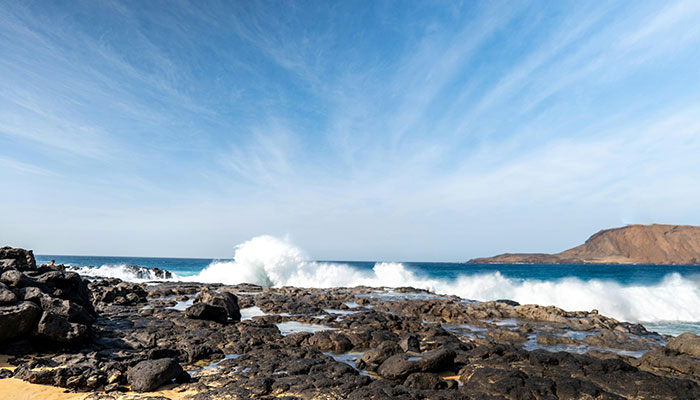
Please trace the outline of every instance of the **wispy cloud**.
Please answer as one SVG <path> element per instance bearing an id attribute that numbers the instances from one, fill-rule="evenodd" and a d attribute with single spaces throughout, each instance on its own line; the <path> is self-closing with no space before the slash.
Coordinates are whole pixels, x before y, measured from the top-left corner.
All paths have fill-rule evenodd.
<path id="1" fill-rule="evenodd" d="M 21 173 L 31 174 L 36 175 L 41 175 L 51 177 L 58 176 L 55 172 L 42 168 L 32 164 L 23 162 L 6 157 L 0 156 L 0 165 L 4 168 L 17 171 Z"/>
<path id="2" fill-rule="evenodd" d="M 611 3 L 472 3 L 444 5 L 429 3 L 320 4 L 251 2 L 194 4 L 168 3 L 168 11 L 117 2 L 77 4 L 78 13 L 57 4 L 14 3 L 0 10 L 0 142 L 0 165 L 17 173 L 52 179 L 13 183 L 24 188 L 26 207 L 56 214 L 46 217 L 60 224 L 61 209 L 91 228 L 124 232 L 129 224 L 170 227 L 191 240 L 198 240 L 167 221 L 186 219 L 187 229 L 216 233 L 218 239 L 202 244 L 208 251 L 232 245 L 234 239 L 258 233 L 288 234 L 318 257 L 395 257 L 459 259 L 500 250 L 536 250 L 532 228 L 550 236 L 547 246 L 563 246 L 594 229 L 632 219 L 700 223 L 692 199 L 700 177 L 694 161 L 698 152 L 700 73 L 697 69 L 700 29 L 695 22 L 700 10 L 695 2 L 615 4 Z M 48 190 L 68 192 L 57 206 L 31 197 L 40 181 Z"/>

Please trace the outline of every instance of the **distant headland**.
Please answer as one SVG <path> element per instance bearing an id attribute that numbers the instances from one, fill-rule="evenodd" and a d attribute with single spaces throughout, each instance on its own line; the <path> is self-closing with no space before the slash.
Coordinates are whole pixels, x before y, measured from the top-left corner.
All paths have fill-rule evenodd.
<path id="1" fill-rule="evenodd" d="M 602 230 L 589 238 L 585 243 L 571 249 L 555 254 L 533 253 L 507 253 L 495 256 L 471 259 L 468 263 L 516 263 L 549 264 L 647 264 L 670 265 L 695 265 L 700 264 L 700 226 L 653 224 L 655 225 L 629 225 L 624 227 Z"/>

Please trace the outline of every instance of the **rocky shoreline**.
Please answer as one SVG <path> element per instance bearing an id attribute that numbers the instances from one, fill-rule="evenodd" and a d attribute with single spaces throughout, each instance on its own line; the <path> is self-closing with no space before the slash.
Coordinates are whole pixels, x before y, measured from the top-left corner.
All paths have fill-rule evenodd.
<path id="1" fill-rule="evenodd" d="M 231 286 L 175 282 L 128 283 L 115 279 L 85 278 L 72 271 L 36 265 L 31 251 L 0 248 L 0 354 L 9 355 L 7 362 L 16 368 L 0 368 L 0 388 L 6 379 L 20 379 L 31 383 L 55 386 L 82 393 L 85 399 L 160 399 L 175 398 L 147 393 L 167 385 L 178 398 L 189 399 L 559 399 L 700 399 L 700 337 L 688 333 L 675 338 L 648 332 L 643 326 L 620 322 L 591 311 L 570 312 L 554 307 L 518 304 L 512 301 L 477 302 L 411 288 L 264 288 L 249 284 Z"/>

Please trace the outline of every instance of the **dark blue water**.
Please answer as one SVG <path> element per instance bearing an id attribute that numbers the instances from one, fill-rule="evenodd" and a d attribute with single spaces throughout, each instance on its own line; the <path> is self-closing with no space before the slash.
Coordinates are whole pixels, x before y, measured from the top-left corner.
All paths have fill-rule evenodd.
<path id="1" fill-rule="evenodd" d="M 658 332 L 676 334 L 687 331 L 700 333 L 700 266 L 620 265 L 479 264 L 408 262 L 394 263 L 382 271 L 375 262 L 324 261 L 314 262 L 297 258 L 294 253 L 266 258 L 267 250 L 263 250 L 261 255 L 241 261 L 205 259 L 43 255 L 36 256 L 38 263 L 47 263 L 53 259 L 56 263 L 77 266 L 110 266 L 103 276 L 130 277 L 120 275 L 120 265 L 136 265 L 165 269 L 185 279 L 229 283 L 241 276 L 256 277 L 277 277 L 277 285 L 318 286 L 353 286 L 357 284 L 392 287 L 407 286 L 421 287 L 445 294 L 455 294 L 465 298 L 478 300 L 513 299 L 519 302 L 558 306 L 568 310 L 583 310 L 598 309 L 603 314 L 625 321 L 640 322 Z M 198 276 L 214 262 L 223 262 L 225 267 L 214 274 Z M 329 276 L 333 279 L 330 285 L 324 282 Z"/>
<path id="2" fill-rule="evenodd" d="M 99 267 L 105 265 L 137 265 L 150 268 L 157 268 L 164 269 L 182 276 L 190 276 L 195 275 L 214 261 L 214 259 L 188 258 L 166 258 L 144 257 L 121 257 L 99 256 L 82 256 L 60 255 L 35 255 L 37 264 L 48 264 L 51 260 L 55 260 L 56 264 L 60 264 L 83 267 L 86 266 L 92 266 Z"/>
<path id="3" fill-rule="evenodd" d="M 684 266 L 654 265 L 584 265 L 518 264 L 478 264 L 422 262 L 402 262 L 407 268 L 430 278 L 454 280 L 466 274 L 473 275 L 498 272 L 505 277 L 520 280 L 533 280 L 550 281 L 573 277 L 585 281 L 595 280 L 610 281 L 625 285 L 649 285 L 658 284 L 669 274 L 676 273 L 688 279 L 700 282 L 700 265 Z M 128 257 L 52 255 L 36 255 L 37 263 L 48 263 L 53 259 L 56 263 L 77 266 L 132 265 L 161 268 L 182 276 L 194 276 L 215 261 L 232 261 L 228 259 L 184 258 Z M 323 261 L 325 262 L 349 265 L 361 270 L 371 271 L 377 262 L 339 261 Z"/>

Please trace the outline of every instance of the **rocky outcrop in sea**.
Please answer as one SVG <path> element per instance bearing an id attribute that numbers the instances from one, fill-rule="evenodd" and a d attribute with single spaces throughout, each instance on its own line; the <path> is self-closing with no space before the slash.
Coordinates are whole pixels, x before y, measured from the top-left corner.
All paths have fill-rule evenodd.
<path id="1" fill-rule="evenodd" d="M 0 293 L 0 353 L 10 354 L 14 372 L 0 368 L 0 379 L 9 377 L 91 393 L 89 399 L 134 398 L 164 386 L 176 390 L 180 398 L 203 399 L 657 399 L 700 398 L 700 337 L 688 334 L 673 338 L 646 331 L 641 325 L 620 322 L 594 311 L 566 311 L 552 306 L 522 305 L 512 301 L 477 302 L 411 288 L 267 288 L 246 284 L 232 286 L 177 282 L 128 283 L 117 279 L 83 278 L 74 273 L 35 265 L 32 252 L 4 247 L 0 253 L 2 289 Z"/>

